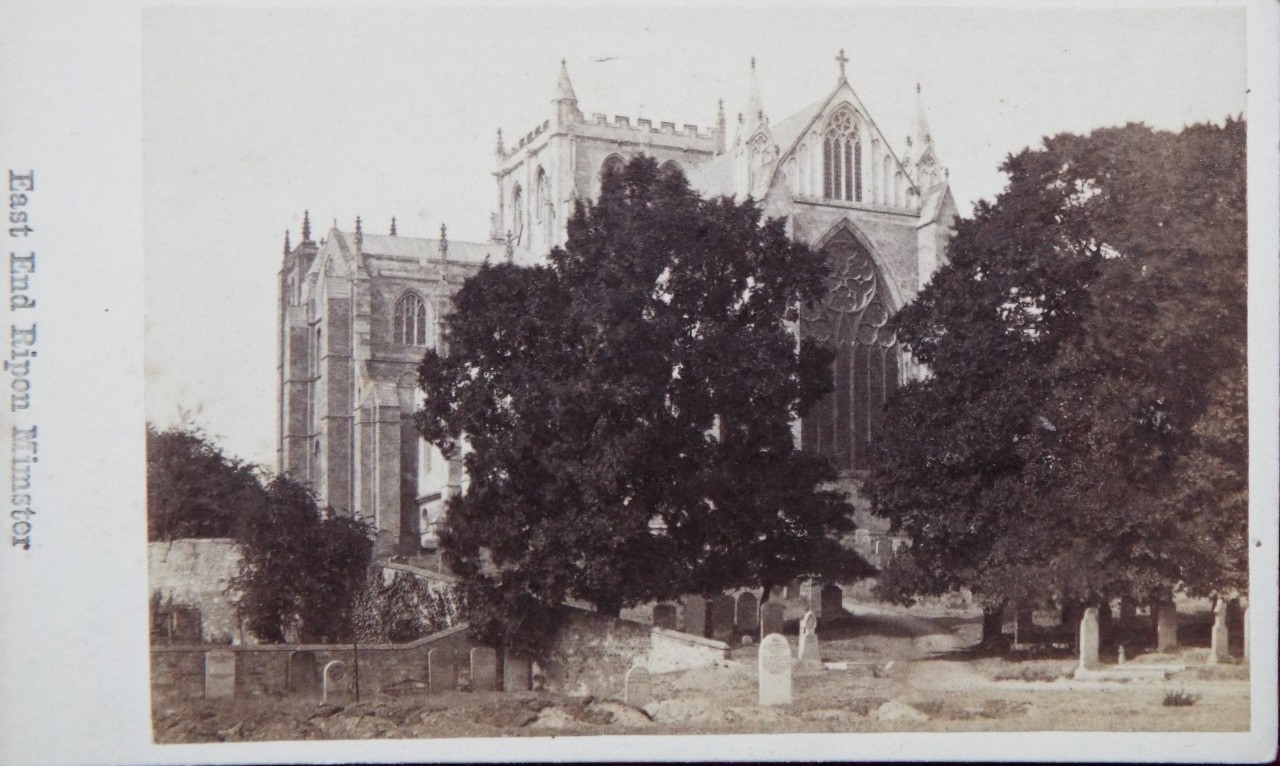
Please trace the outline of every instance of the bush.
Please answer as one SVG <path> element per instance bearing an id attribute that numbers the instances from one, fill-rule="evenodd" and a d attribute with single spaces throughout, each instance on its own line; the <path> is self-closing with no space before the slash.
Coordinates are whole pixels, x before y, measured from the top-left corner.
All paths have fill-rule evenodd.
<path id="1" fill-rule="evenodd" d="M 1193 705 L 1200 699 L 1200 695 L 1188 693 L 1184 690 L 1168 691 L 1163 699 L 1163 706 L 1170 707 L 1188 707 Z"/>

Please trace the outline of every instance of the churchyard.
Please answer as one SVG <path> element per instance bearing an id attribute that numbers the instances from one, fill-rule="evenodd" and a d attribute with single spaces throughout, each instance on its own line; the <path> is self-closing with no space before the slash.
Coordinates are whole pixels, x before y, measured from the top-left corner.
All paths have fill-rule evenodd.
<path id="1" fill-rule="evenodd" d="M 1049 613 L 1036 613 L 1031 641 L 997 652 L 980 649 L 981 611 L 969 604 L 933 600 L 907 608 L 846 597 L 841 611 L 827 610 L 827 620 L 796 613 L 804 601 L 782 598 L 755 611 L 719 612 L 713 599 L 708 621 L 731 645 L 725 659 L 708 666 L 664 673 L 632 668 L 622 694 L 609 698 L 536 691 L 412 691 L 406 694 L 368 693 L 354 702 L 348 685 L 329 697 L 275 694 L 218 698 L 179 698 L 159 692 L 152 696 L 156 742 L 262 741 L 267 740 L 655 734 L 922 731 L 1243 731 L 1249 727 L 1248 664 L 1241 661 L 1241 642 L 1233 638 L 1216 663 L 1210 659 L 1214 621 L 1206 601 L 1179 603 L 1179 645 L 1158 653 L 1150 643 L 1155 630 L 1150 615 L 1142 614 L 1113 625 L 1120 646 L 1127 642 L 1125 663 L 1118 664 L 1118 649 L 1108 649 L 1084 663 L 1099 676 L 1078 672 L 1082 663 Z M 775 628 L 780 604 L 786 604 L 780 633 L 769 633 L 762 642 L 734 616 L 763 619 L 765 629 Z M 666 610 L 649 608 L 625 615 L 634 619 L 670 620 Z M 497 686 L 497 678 L 469 678 L 472 689 Z M 492 657 L 471 655 L 471 662 L 493 670 Z M 324 687 L 330 687 L 330 672 L 347 670 L 326 665 Z"/>

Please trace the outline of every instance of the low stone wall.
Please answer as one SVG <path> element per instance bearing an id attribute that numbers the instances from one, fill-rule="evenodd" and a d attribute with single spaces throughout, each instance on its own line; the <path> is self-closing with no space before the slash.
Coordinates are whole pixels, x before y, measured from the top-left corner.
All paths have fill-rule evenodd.
<path id="1" fill-rule="evenodd" d="M 238 545 L 231 539 L 212 538 L 208 539 L 183 539 L 166 542 L 152 542 L 148 544 L 148 572 L 150 593 L 159 595 L 162 601 L 196 609 L 201 616 L 200 637 L 204 643 L 241 643 L 243 638 L 235 612 L 227 592 L 231 579 L 239 574 L 242 557 Z"/>
<path id="2" fill-rule="evenodd" d="M 353 671 L 358 650 L 359 680 L 362 697 L 386 694 L 398 689 L 425 685 L 428 680 L 428 654 L 433 649 L 451 650 L 457 667 L 466 667 L 469 650 L 477 645 L 467 635 L 467 625 L 463 624 L 403 645 L 311 645 L 291 644 L 240 646 L 185 645 L 153 646 L 151 650 L 152 687 L 156 693 L 185 697 L 200 697 L 205 695 L 205 655 L 212 650 L 229 650 L 235 654 L 235 696 L 282 695 L 296 693 L 318 694 L 319 688 L 300 689 L 296 681 L 290 680 L 290 657 L 296 652 L 314 653 L 316 667 L 321 669 L 330 661 L 339 660 L 347 664 L 348 674 Z"/>

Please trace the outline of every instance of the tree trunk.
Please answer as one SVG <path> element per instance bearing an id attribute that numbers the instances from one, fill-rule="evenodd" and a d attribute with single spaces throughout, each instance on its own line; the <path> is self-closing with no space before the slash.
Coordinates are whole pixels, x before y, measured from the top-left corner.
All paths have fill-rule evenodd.
<path id="1" fill-rule="evenodd" d="M 1001 601 L 997 606 L 983 606 L 983 617 L 981 645 L 989 645 L 998 641 L 1002 636 L 1003 614 L 1006 602 Z"/>
<path id="2" fill-rule="evenodd" d="M 760 606 L 769 601 L 771 596 L 772 584 L 765 581 L 762 585 L 763 591 L 759 603 Z"/>
<path id="3" fill-rule="evenodd" d="M 1112 611 L 1109 599 L 1104 597 L 1099 599 L 1094 603 L 1098 611 L 1099 641 L 1100 646 L 1110 647 L 1114 645 L 1115 636 Z"/>

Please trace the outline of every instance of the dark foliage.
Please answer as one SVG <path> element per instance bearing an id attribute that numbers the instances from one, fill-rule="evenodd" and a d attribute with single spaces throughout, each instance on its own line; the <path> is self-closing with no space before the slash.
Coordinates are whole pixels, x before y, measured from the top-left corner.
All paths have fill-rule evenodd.
<path id="1" fill-rule="evenodd" d="M 809 342 L 799 348 L 786 323 L 797 321 L 795 306 L 820 294 L 826 267 L 820 255 L 787 239 L 782 221 L 762 223 L 758 204 L 700 199 L 679 172 L 662 172 L 653 160 L 641 157 L 605 178 L 598 203 L 579 205 L 568 226 L 568 244 L 552 251 L 548 267 L 486 266 L 459 291 L 447 329 L 448 357 L 429 352 L 419 374 L 426 401 L 417 421 L 425 438 L 453 455 L 465 441 L 470 488 L 451 502 L 442 539 L 447 563 L 462 579 L 472 622 L 492 638 L 529 650 L 556 620 L 556 606 L 566 599 L 583 599 L 607 614 L 644 600 L 812 575 L 850 579 L 868 573 L 868 565 L 833 539 L 852 529 L 851 510 L 838 493 L 818 488 L 835 477 L 826 463 L 797 451 L 790 432 L 794 419 L 830 388 L 830 353 Z"/>
<path id="2" fill-rule="evenodd" d="M 896 562 L 887 589 L 902 598 L 966 585 L 976 590 L 988 605 L 1050 597 L 1068 601 L 1130 596 L 1142 602 L 1179 585 L 1193 592 L 1246 587 L 1247 453 L 1245 351 L 1246 275 L 1245 124 L 1229 120 L 1224 127 L 1198 125 L 1176 134 L 1131 125 L 1082 136 L 1060 135 L 1006 160 L 1009 186 L 993 203 L 979 203 L 972 219 L 961 221 L 949 250 L 950 262 L 895 320 L 901 338 L 932 375 L 902 388 L 889 403 L 868 487 L 875 509 L 913 539 L 909 562 Z"/>
<path id="3" fill-rule="evenodd" d="M 265 495 L 254 467 L 226 454 L 199 428 L 173 428 L 161 431 L 147 424 L 147 487 L 148 539 L 153 542 L 189 538 L 210 538 L 237 537 L 241 527 L 241 519 L 258 511 L 265 501 Z"/>

